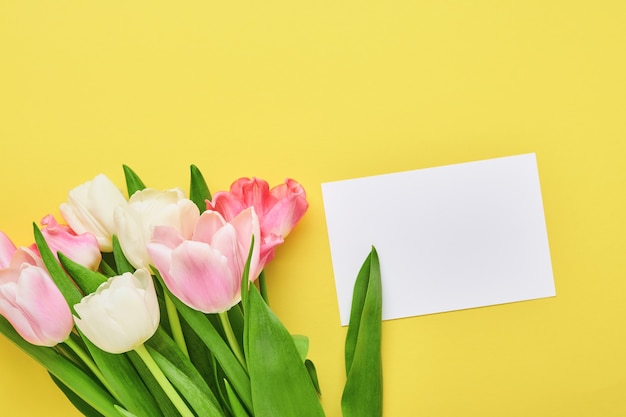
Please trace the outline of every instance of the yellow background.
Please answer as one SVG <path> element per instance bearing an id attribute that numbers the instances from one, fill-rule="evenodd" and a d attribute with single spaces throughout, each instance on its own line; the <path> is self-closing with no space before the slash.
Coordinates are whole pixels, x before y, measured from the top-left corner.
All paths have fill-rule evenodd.
<path id="1" fill-rule="evenodd" d="M 158 188 L 187 185 L 189 163 L 198 164 L 215 192 L 241 176 L 260 176 L 274 184 L 289 176 L 305 184 L 311 208 L 268 268 L 272 304 L 289 329 L 311 337 L 311 356 L 318 366 L 328 417 L 339 417 L 339 401 L 344 380 L 342 353 L 345 329 L 340 326 L 320 188 L 322 182 L 530 152 L 537 152 L 557 293 L 554 298 L 384 322 L 385 417 L 626 416 L 626 68 L 626 3 L 622 1 L 294 1 L 32 1 L 0 0 L 0 227 L 20 245 L 31 244 L 31 222 L 57 210 L 69 189 L 103 172 L 123 188 L 122 163 L 132 166 L 148 185 Z M 0 336 L 0 416 L 72 416 L 77 414 L 38 366 Z M 391 216 L 395 210 L 372 191 L 372 203 Z"/>

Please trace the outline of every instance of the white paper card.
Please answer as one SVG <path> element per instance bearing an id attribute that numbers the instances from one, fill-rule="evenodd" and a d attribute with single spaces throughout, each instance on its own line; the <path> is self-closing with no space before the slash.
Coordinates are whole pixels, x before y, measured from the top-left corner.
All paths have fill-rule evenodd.
<path id="1" fill-rule="evenodd" d="M 555 291 L 535 153 L 321 184 L 342 326 L 348 324 L 354 283 L 360 267 L 374 244 L 379 254 L 383 285 L 383 319 L 392 319 L 555 296 Z"/>

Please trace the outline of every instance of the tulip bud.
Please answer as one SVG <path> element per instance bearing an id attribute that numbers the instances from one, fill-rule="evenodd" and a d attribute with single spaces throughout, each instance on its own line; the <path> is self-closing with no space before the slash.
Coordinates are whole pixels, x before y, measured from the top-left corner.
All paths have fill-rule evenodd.
<path id="1" fill-rule="evenodd" d="M 145 246 L 150 240 L 155 226 L 171 226 L 180 232 L 183 237 L 190 238 L 195 224 L 199 216 L 199 211 L 196 205 L 190 200 L 186 199 L 183 191 L 179 189 L 160 191 L 152 189 L 147 189 L 137 192 L 132 195 L 127 205 L 118 207 L 115 212 L 115 223 L 122 251 L 131 264 L 137 268 L 148 268 L 152 262 Z"/>
<path id="2" fill-rule="evenodd" d="M 74 316 L 74 320 L 77 326 L 88 339 L 102 350 L 111 353 L 123 353 L 134 349 L 145 342 L 155 333 L 159 323 L 160 316 L 158 302 L 152 278 L 146 269 L 138 269 L 134 274 L 128 273 L 111 278 L 99 286 L 95 293 L 86 296 L 74 308 L 79 317 Z"/>
<path id="3" fill-rule="evenodd" d="M 92 180 L 78 186 L 69 192 L 68 201 L 60 206 L 60 211 L 62 216 L 73 231 L 78 234 L 91 233 L 96 237 L 101 251 L 106 252 L 112 252 L 112 237 L 116 232 L 114 226 L 113 214 L 116 207 L 126 205 L 126 199 L 119 189 L 103 174 L 99 174 Z"/>

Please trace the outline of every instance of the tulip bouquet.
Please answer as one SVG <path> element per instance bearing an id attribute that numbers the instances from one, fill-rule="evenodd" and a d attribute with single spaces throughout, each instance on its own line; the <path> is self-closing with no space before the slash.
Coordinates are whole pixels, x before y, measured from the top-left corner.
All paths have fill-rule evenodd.
<path id="1" fill-rule="evenodd" d="M 61 224 L 50 214 L 34 227 L 35 243 L 29 247 L 17 247 L 0 231 L 0 332 L 47 369 L 54 382 L 81 413 L 87 416 L 125 417 L 260 416 L 323 416 L 317 372 L 312 361 L 307 359 L 308 337 L 290 334 L 268 306 L 263 268 L 273 259 L 276 250 L 309 207 L 303 187 L 292 179 L 272 188 L 264 180 L 243 178 L 234 182 L 229 190 L 212 195 L 199 169 L 192 165 L 189 198 L 180 188 L 162 191 L 148 188 L 130 168 L 124 167 L 128 198 L 103 174 L 73 189 L 59 210 L 66 224 Z M 357 276 L 345 347 L 346 383 L 341 403 L 344 417 L 382 416 L 382 375 L 380 355 L 381 323 L 381 287 L 377 253 L 373 248 Z"/>

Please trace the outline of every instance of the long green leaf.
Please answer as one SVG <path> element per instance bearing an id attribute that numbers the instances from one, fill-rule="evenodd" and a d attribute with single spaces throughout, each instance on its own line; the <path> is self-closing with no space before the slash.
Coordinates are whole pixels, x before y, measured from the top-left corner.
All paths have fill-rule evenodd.
<path id="1" fill-rule="evenodd" d="M 306 368 L 302 360 L 291 335 L 265 303 L 256 287 L 250 286 L 248 297 L 248 310 L 246 314 L 246 322 L 248 337 L 246 354 L 251 386 L 255 417 L 289 416 L 310 417 L 324 416 L 324 412 Z"/>
<path id="2" fill-rule="evenodd" d="M 130 197 L 137 191 L 145 189 L 146 187 L 142 180 L 139 177 L 131 168 L 124 164 L 123 167 L 127 188 L 128 196 Z"/>
<path id="3" fill-rule="evenodd" d="M 227 380 L 224 380 L 225 388 L 232 413 L 236 417 L 249 417 L 249 416 L 236 394 L 230 385 Z"/>
<path id="4" fill-rule="evenodd" d="M 191 164 L 190 169 L 190 195 L 189 199 L 194 202 L 199 209 L 201 213 L 206 211 L 206 200 L 210 201 L 212 197 L 207 184 L 202 174 L 197 166 Z"/>
<path id="5" fill-rule="evenodd" d="M 120 275 L 126 272 L 131 272 L 131 273 L 135 271 L 135 269 L 130 263 L 125 256 L 122 250 L 120 245 L 119 240 L 116 235 L 113 235 L 112 240 L 113 249 L 113 253 L 116 264 L 117 271 Z"/>
<path id="6" fill-rule="evenodd" d="M 149 392 L 151 393 L 157 404 L 162 415 L 166 417 L 181 417 L 181 415 L 168 396 L 140 356 L 135 351 L 131 351 L 126 354 L 129 359 L 140 376 Z"/>
<path id="7" fill-rule="evenodd" d="M 294 342 L 302 361 L 304 362 L 305 361 L 308 354 L 309 346 L 309 339 L 307 336 L 303 335 L 292 335 L 292 338 Z"/>
<path id="8" fill-rule="evenodd" d="M 190 405 L 197 415 L 205 417 L 222 417 L 223 415 L 220 405 L 213 402 L 216 400 L 210 396 L 207 391 L 202 389 L 183 372 L 158 352 L 152 348 L 148 347 L 149 352 L 168 379 L 176 389 L 185 399 Z"/>
<path id="9" fill-rule="evenodd" d="M 129 412 L 121 407 L 117 406 L 116 405 L 116 409 L 122 417 L 137 417 L 137 416 Z"/>
<path id="10" fill-rule="evenodd" d="M 20 336 L 6 319 L 0 316 L 0 332 L 32 358 L 43 366 L 61 382 L 79 396 L 94 409 L 106 417 L 120 417 L 114 407 L 115 400 L 103 387 L 70 361 L 57 353 L 53 348 L 43 347 L 33 345 L 27 342 Z"/>
<path id="11" fill-rule="evenodd" d="M 342 398 L 342 407 L 343 417 L 382 417 L 382 363 L 381 359 L 382 315 L 382 290 L 379 260 L 376 250 L 373 246 L 371 251 L 358 274 L 354 289 L 350 321 L 346 339 L 345 354 L 347 379 Z"/>
<path id="12" fill-rule="evenodd" d="M 142 379 L 126 354 L 113 354 L 103 351 L 88 340 L 85 336 L 81 334 L 90 353 L 96 364 L 115 392 L 115 396 L 121 400 L 125 409 L 140 417 L 155 417 L 163 415 L 151 393 L 146 387 Z"/>
<path id="13" fill-rule="evenodd" d="M 311 360 L 307 359 L 306 359 L 304 363 L 307 370 L 312 383 L 319 397 L 320 395 L 321 397 L 321 389 L 320 387 L 316 368 L 314 364 Z"/>
<path id="14" fill-rule="evenodd" d="M 173 339 L 162 329 L 158 328 L 156 334 L 145 344 L 150 348 L 150 352 L 155 351 L 165 358 L 170 363 L 183 373 L 192 383 L 202 390 L 204 394 L 216 407 L 220 404 L 211 388 L 194 365 L 180 349 Z"/>

